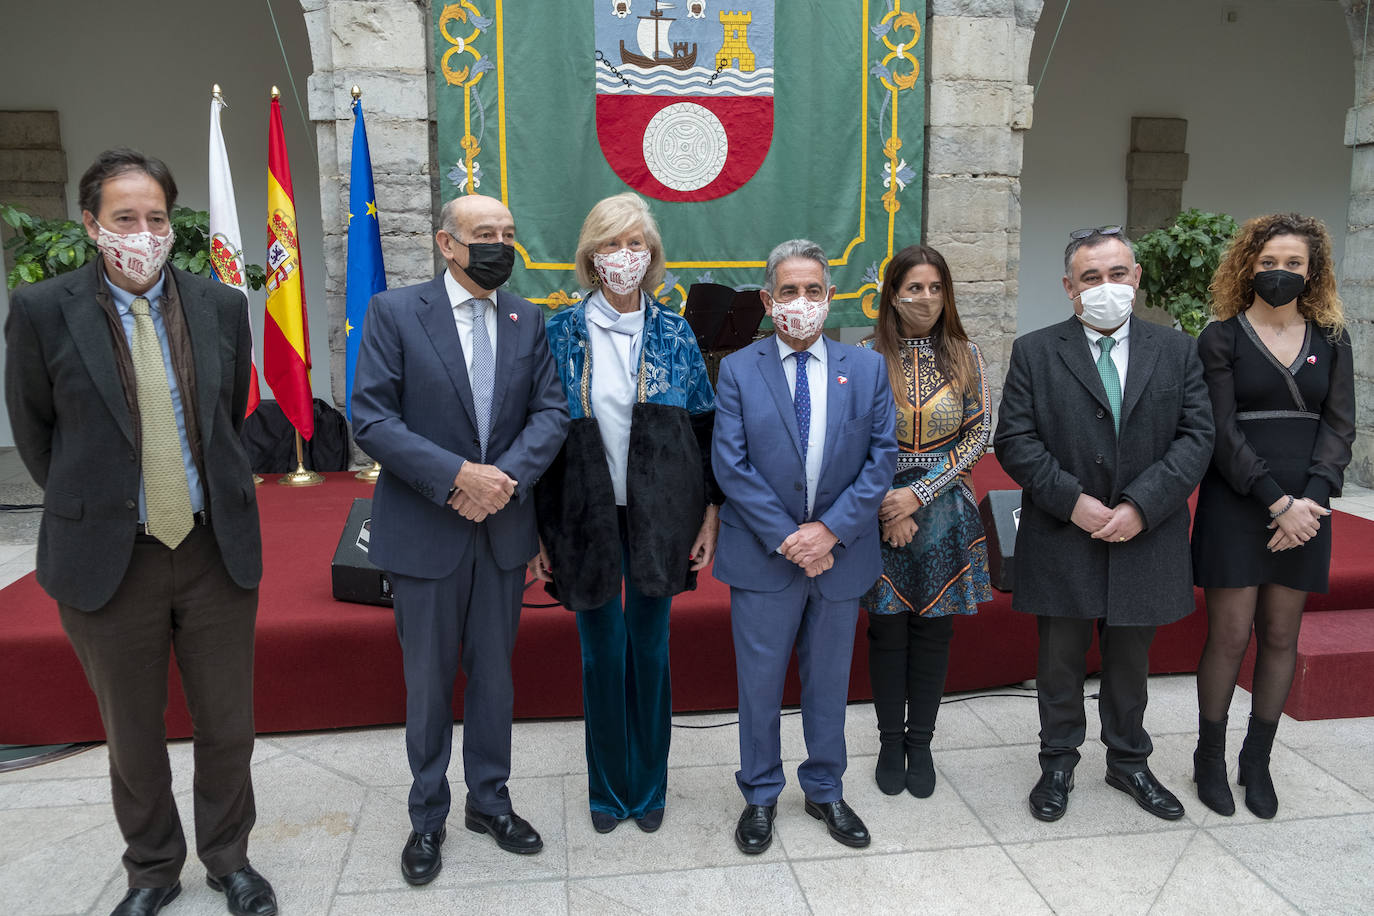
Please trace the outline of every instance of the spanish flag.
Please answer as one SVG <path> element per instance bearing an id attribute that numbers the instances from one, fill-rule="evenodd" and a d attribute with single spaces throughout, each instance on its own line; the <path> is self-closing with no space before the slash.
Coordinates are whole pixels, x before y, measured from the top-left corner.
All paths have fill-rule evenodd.
<path id="1" fill-rule="evenodd" d="M 264 327 L 264 375 L 286 417 L 306 441 L 313 437 L 313 407 L 310 370 L 309 334 L 292 186 L 277 90 L 274 86 L 270 110 L 268 162 L 267 293 Z"/>

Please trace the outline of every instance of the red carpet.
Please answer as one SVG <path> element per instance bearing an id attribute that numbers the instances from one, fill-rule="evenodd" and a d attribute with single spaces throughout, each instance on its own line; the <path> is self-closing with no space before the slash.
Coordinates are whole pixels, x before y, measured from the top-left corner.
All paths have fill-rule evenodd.
<path id="1" fill-rule="evenodd" d="M 330 561 L 352 498 L 371 496 L 371 488 L 340 472 L 316 488 L 284 489 L 271 478 L 259 488 L 265 550 L 265 570 L 257 628 L 255 701 L 257 728 L 265 733 L 401 722 L 405 714 L 400 652 L 390 609 L 338 602 L 331 597 Z M 55 606 L 30 575 L 0 592 L 0 744 L 41 744 L 103 739 L 95 700 L 59 624 Z M 678 711 L 733 708 L 737 702 L 726 588 L 707 575 L 699 589 L 674 600 L 672 631 L 674 703 Z M 525 610 L 515 656 L 516 714 L 522 718 L 581 715 L 579 644 L 573 615 L 558 607 Z M 1035 619 L 1010 611 L 1010 594 L 998 594 L 976 617 L 958 619 L 947 688 L 954 691 L 1010 684 L 1035 676 Z M 1311 596 L 1312 611 L 1374 608 L 1374 522 L 1336 512 L 1331 594 Z M 1193 671 L 1206 630 L 1205 616 L 1197 613 L 1159 632 L 1150 656 L 1154 672 Z M 856 699 L 869 697 L 864 619 L 860 616 L 850 694 Z M 190 724 L 174 668 L 167 720 L 169 736 L 188 736 Z M 974 472 L 978 490 L 1014 488 L 990 456 Z M 527 602 L 546 603 L 542 588 L 530 588 Z M 795 671 L 786 701 L 797 702 Z M 1374 670 L 1365 664 L 1363 677 L 1374 678 Z"/>

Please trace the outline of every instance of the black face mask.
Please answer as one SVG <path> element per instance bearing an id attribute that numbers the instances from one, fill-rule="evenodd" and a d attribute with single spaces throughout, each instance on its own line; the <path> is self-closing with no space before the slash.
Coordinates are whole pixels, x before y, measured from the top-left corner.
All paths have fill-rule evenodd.
<path id="1" fill-rule="evenodd" d="M 1277 308 L 1294 301 L 1306 288 L 1306 279 L 1300 275 L 1283 269 L 1276 269 L 1257 273 L 1252 278 L 1252 285 L 1256 294 L 1272 307 Z"/>
<path id="2" fill-rule="evenodd" d="M 468 248 L 469 254 L 469 265 L 465 268 L 460 267 L 479 288 L 486 290 L 494 290 L 502 286 L 511 276 L 515 259 L 514 246 L 501 243 L 463 243 L 455 238 L 454 241 Z"/>

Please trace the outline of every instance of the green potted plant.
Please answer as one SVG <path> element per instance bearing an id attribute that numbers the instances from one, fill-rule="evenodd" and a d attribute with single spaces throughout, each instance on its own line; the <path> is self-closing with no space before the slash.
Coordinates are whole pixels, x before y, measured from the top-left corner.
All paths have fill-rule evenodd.
<path id="1" fill-rule="evenodd" d="M 12 290 L 21 283 L 33 283 L 79 268 L 96 255 L 96 249 L 81 222 L 65 219 L 41 219 L 11 205 L 0 205 L 0 218 L 17 232 L 6 244 L 14 264 L 7 276 L 7 287 Z M 172 211 L 171 219 L 175 242 L 169 261 L 178 268 L 206 277 L 211 276 L 209 213 L 178 206 Z M 251 289 L 261 289 L 265 284 L 265 274 L 261 265 L 245 264 L 245 281 Z"/>
<path id="2" fill-rule="evenodd" d="M 1182 330 L 1196 337 L 1208 322 L 1210 315 L 1209 285 L 1222 256 L 1239 228 L 1229 215 L 1210 213 L 1191 208 L 1179 214 L 1172 225 L 1147 233 L 1135 242 L 1136 259 L 1143 269 L 1141 288 L 1147 299 L 1147 304 L 1166 310 Z"/>

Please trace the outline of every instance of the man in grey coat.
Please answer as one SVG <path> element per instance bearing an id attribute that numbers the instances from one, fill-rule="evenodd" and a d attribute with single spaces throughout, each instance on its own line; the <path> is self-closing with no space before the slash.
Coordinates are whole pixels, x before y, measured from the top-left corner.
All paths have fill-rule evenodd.
<path id="1" fill-rule="evenodd" d="M 1066 250 L 1064 287 L 1076 313 L 1070 319 L 1019 338 L 1013 347 L 994 443 L 1000 464 L 1024 489 L 1016 544 L 1017 570 L 1013 609 L 1037 615 L 1040 642 L 1037 681 L 1041 724 L 1040 777 L 1029 797 L 1032 816 L 1050 822 L 1064 816 L 1086 727 L 1083 698 L 1086 653 L 1097 629 L 1103 665 L 1099 705 L 1109 784 L 1132 796 L 1142 808 L 1164 819 L 1182 818 L 1184 808 L 1147 768 L 1152 745 L 1143 723 L 1147 699 L 1148 651 L 1156 627 L 1184 617 L 1193 610 L 1187 500 L 1210 461 L 1214 433 L 1208 395 L 1194 341 L 1187 334 L 1130 317 L 1142 271 L 1120 226 L 1075 231 Z"/>

